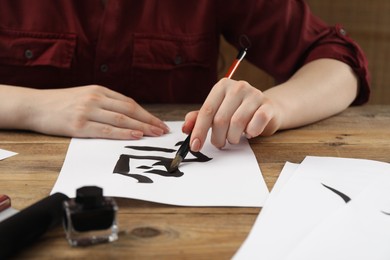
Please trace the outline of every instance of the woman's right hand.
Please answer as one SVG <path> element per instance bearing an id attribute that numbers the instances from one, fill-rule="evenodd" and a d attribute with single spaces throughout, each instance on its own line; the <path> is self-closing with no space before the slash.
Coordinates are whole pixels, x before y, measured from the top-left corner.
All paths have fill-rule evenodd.
<path id="1" fill-rule="evenodd" d="M 0 112 L 0 128 L 13 128 L 30 130 L 46 134 L 87 138 L 128 139 L 139 139 L 143 136 L 160 136 L 170 131 L 164 122 L 148 112 L 132 99 L 105 87 L 95 85 L 58 89 L 41 90 L 0 85 L 0 101 L 5 102 L 0 105 L 2 112 Z"/>

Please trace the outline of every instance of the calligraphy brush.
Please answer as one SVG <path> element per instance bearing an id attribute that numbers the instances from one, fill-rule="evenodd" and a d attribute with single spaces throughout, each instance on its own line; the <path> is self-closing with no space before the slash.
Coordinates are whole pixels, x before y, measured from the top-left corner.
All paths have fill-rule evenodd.
<path id="1" fill-rule="evenodd" d="M 173 160 L 172 161 L 168 170 L 171 173 L 177 171 L 178 169 L 179 164 L 183 161 L 185 157 L 188 153 L 190 149 L 190 144 L 191 132 L 184 141 L 178 150 Z M 236 58 L 233 62 L 225 76 L 225 77 L 230 79 L 245 56 L 247 52 L 247 48 L 242 48 L 239 52 Z"/>

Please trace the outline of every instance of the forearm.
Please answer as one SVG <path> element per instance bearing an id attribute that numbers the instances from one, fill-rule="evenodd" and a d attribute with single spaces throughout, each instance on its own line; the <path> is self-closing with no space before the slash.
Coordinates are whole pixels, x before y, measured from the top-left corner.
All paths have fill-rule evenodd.
<path id="1" fill-rule="evenodd" d="M 29 119 L 29 114 L 31 110 L 29 108 L 29 102 L 34 99 L 33 94 L 34 90 L 26 88 L 13 86 L 3 85 L 0 84 L 0 128 L 5 129 L 11 129 L 9 128 L 18 129 L 29 129 L 28 123 Z"/>
<path id="2" fill-rule="evenodd" d="M 292 128 L 301 126 L 318 121 L 338 113 L 347 108 L 353 101 L 357 95 L 358 87 L 358 81 L 352 69 L 346 64 L 336 60 L 326 59 L 320 59 L 304 65 L 289 81 L 263 92 L 267 97 L 273 101 L 278 108 L 277 112 L 280 118 L 278 130 Z"/>

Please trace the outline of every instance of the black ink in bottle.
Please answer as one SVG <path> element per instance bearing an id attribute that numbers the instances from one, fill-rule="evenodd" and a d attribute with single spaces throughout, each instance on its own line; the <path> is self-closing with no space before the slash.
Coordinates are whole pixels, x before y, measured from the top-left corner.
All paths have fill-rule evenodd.
<path id="1" fill-rule="evenodd" d="M 64 226 L 67 240 L 71 246 L 86 246 L 101 243 L 114 241 L 118 239 L 118 229 L 116 216 L 118 208 L 116 203 L 113 198 L 103 196 L 103 191 L 101 188 L 94 186 L 87 186 L 78 189 L 76 192 L 76 198 L 65 201 L 64 206 L 65 213 L 64 220 Z"/>

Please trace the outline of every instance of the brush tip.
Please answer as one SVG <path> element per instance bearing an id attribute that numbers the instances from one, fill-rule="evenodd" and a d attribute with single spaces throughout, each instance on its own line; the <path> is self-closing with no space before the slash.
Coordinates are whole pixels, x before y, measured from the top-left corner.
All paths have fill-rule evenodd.
<path id="1" fill-rule="evenodd" d="M 182 157 L 178 155 L 172 160 L 172 161 L 168 170 L 168 172 L 170 172 L 171 173 L 176 171 L 177 169 L 178 171 L 178 167 L 179 165 L 182 161 Z"/>

